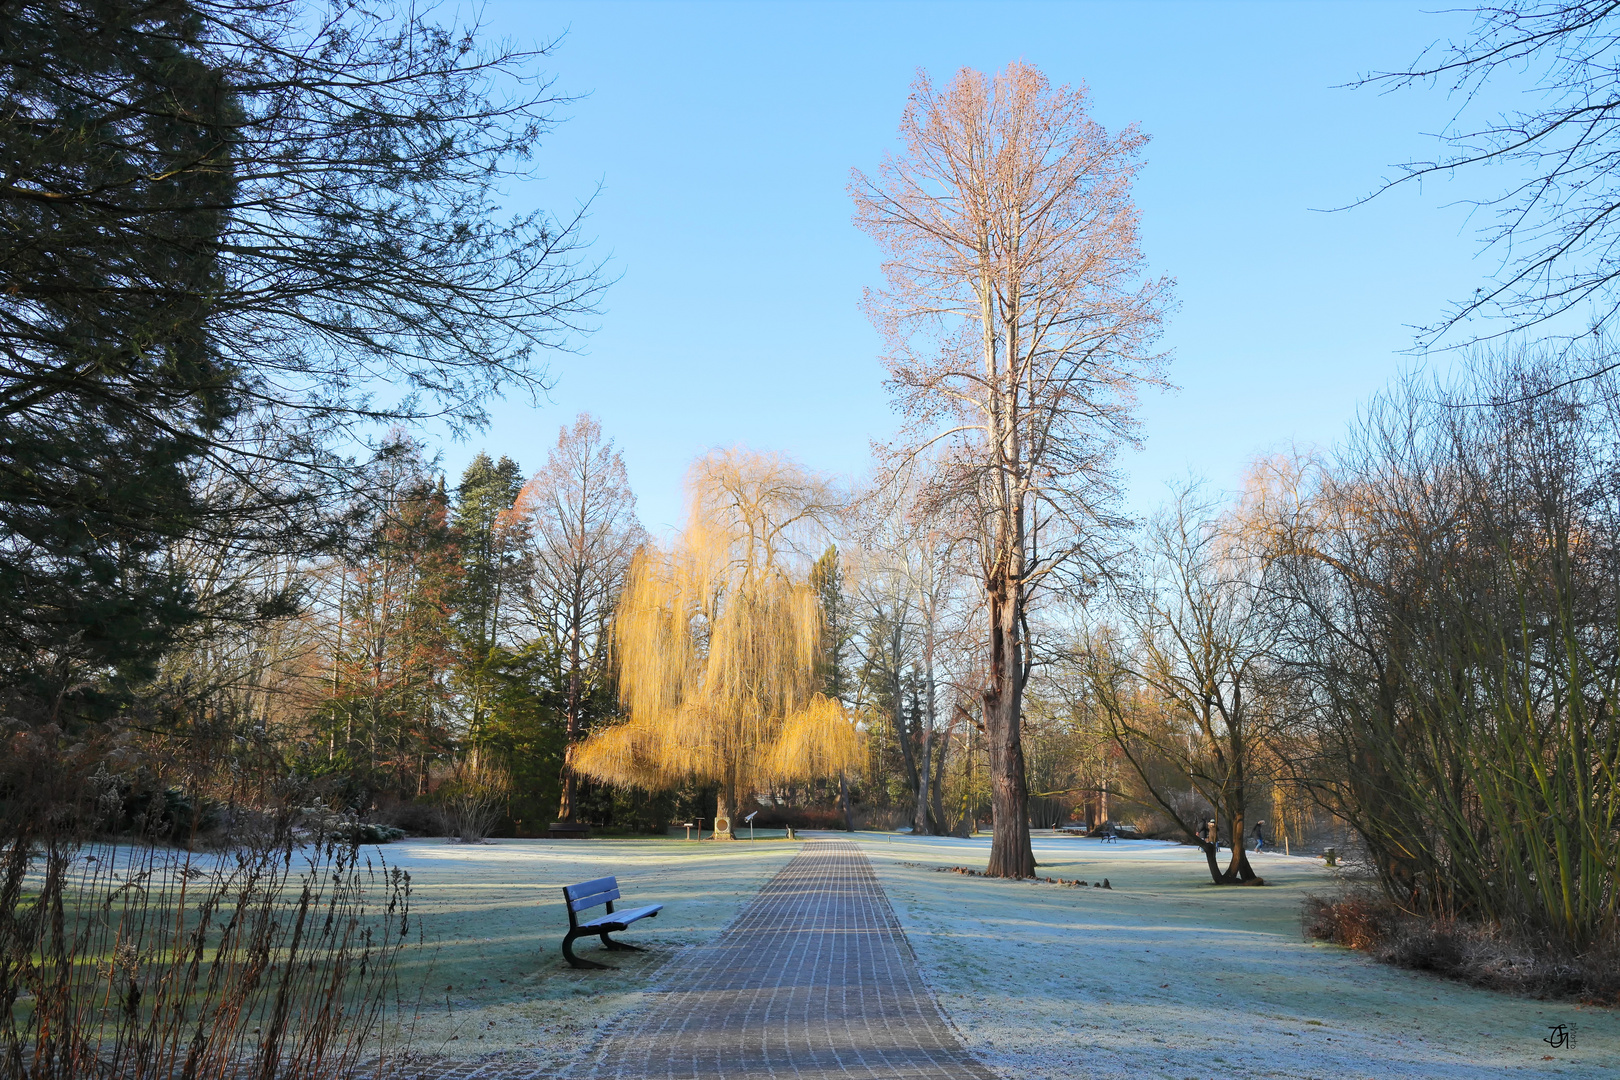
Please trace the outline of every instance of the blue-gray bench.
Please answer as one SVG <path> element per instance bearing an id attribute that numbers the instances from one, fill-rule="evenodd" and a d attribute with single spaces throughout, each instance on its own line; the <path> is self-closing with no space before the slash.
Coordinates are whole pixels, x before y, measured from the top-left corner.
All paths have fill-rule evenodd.
<path id="1" fill-rule="evenodd" d="M 581 936 L 598 935 L 606 949 L 640 951 L 638 947 L 612 940 L 608 933 L 625 930 L 631 924 L 643 918 L 655 917 L 664 905 L 658 904 L 615 913 L 613 902 L 621 896 L 615 877 L 607 877 L 569 886 L 563 889 L 570 925 L 562 946 L 563 955 L 570 965 L 576 968 L 607 968 L 611 966 L 576 957 L 572 949 L 573 942 Z M 579 913 L 606 904 L 606 914 L 587 920 L 580 920 Z"/>

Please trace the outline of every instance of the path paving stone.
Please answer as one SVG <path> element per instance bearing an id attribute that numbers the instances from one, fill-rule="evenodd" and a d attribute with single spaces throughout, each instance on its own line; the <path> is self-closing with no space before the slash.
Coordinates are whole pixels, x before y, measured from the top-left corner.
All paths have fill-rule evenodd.
<path id="1" fill-rule="evenodd" d="M 847 840 L 811 840 L 715 941 L 682 954 L 659 975 L 651 1008 L 617 1025 L 569 1075 L 594 1080 L 680 1080 L 783 1077 L 811 1080 L 851 1077 L 993 1080 L 994 1074 L 967 1053 L 944 1020 L 917 972 L 914 956 L 863 851 Z"/>

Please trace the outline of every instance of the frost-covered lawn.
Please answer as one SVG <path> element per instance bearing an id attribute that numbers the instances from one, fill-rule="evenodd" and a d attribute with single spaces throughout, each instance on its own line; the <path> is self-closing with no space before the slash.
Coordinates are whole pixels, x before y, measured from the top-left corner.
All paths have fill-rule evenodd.
<path id="1" fill-rule="evenodd" d="M 1620 1013 L 1511 997 L 1373 963 L 1341 947 L 1301 941 L 1299 910 L 1302 894 L 1333 889 L 1333 875 L 1317 860 L 1260 854 L 1254 864 L 1270 884 L 1263 888 L 1211 887 L 1202 856 L 1189 847 L 1146 841 L 1105 844 L 1089 839 L 1037 838 L 1034 848 L 1044 876 L 1111 880 L 1112 891 L 1005 882 L 931 871 L 938 864 L 983 868 L 989 841 L 859 835 L 942 1004 L 971 1049 L 1009 1078 L 1197 1077 L 1472 1078 L 1539 1075 L 1614 1079 L 1620 1075 Z M 1558 1022 L 1577 1027 L 1575 1049 L 1554 1049 L 1542 1040 Z"/>
<path id="2" fill-rule="evenodd" d="M 409 950 L 400 967 L 401 988 L 426 987 L 410 1045 L 415 1053 L 463 1058 L 498 1053 L 521 1054 L 530 1065 L 561 1066 L 590 1042 L 599 1023 L 638 1004 L 649 976 L 681 946 L 714 937 L 801 845 L 780 840 L 728 843 L 648 839 L 540 841 L 508 840 L 469 846 L 434 840 L 404 841 L 380 848 L 383 858 L 411 873 L 414 910 L 420 913 L 427 945 Z M 664 911 L 618 936 L 650 951 L 602 954 L 594 937 L 576 943 L 577 954 L 606 961 L 619 971 L 573 971 L 562 959 L 559 946 L 568 925 L 560 887 L 605 875 L 617 875 L 629 904 L 665 903 Z"/>

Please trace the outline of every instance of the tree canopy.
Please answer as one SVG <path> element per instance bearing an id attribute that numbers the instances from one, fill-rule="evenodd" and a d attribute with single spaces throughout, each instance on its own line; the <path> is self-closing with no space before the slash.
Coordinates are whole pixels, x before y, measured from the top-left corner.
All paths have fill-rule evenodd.
<path id="1" fill-rule="evenodd" d="M 828 493 L 815 479 L 783 459 L 736 450 L 716 453 L 696 463 L 689 477 L 689 524 L 667 550 L 648 545 L 633 564 L 615 624 L 621 699 L 628 719 L 594 735 L 581 746 L 576 765 L 584 772 L 615 784 L 660 789 L 691 779 L 718 785 L 720 818 L 728 818 L 749 796 L 774 779 L 834 776 L 855 762 L 856 732 L 840 703 L 824 694 L 822 599 L 811 582 L 798 540 L 807 526 L 832 508 Z"/>

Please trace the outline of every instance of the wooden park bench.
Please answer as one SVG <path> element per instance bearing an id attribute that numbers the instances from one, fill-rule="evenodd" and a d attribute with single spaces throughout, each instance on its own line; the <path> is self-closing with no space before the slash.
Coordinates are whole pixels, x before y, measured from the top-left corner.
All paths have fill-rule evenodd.
<path id="1" fill-rule="evenodd" d="M 570 927 L 562 946 L 563 955 L 570 965 L 576 968 L 607 968 L 611 966 L 576 957 L 572 949 L 573 942 L 579 937 L 597 935 L 606 949 L 640 951 L 638 947 L 612 940 L 608 933 L 627 929 L 629 925 L 643 918 L 655 917 L 664 905 L 656 904 L 627 911 L 615 912 L 613 902 L 621 896 L 614 876 L 563 887 Z M 606 914 L 582 922 L 578 913 L 606 904 Z"/>
<path id="2" fill-rule="evenodd" d="M 548 827 L 547 838 L 574 838 L 583 839 L 589 837 L 589 825 L 576 823 L 552 822 Z"/>

